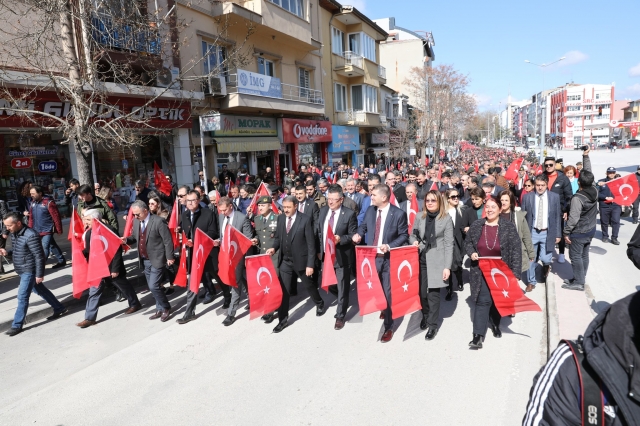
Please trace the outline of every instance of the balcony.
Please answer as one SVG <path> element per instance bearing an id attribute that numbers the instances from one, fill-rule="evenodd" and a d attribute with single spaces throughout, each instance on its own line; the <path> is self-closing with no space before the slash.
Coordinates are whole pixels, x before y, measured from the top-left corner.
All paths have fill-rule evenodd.
<path id="1" fill-rule="evenodd" d="M 389 120 L 390 124 L 390 128 L 399 131 L 406 131 L 408 126 L 408 121 L 406 118 L 398 117 L 397 118 L 393 118 Z"/>
<path id="2" fill-rule="evenodd" d="M 364 127 L 385 127 L 387 120 L 385 115 L 378 113 L 373 113 L 362 111 L 358 111 L 351 109 L 341 112 L 337 112 L 337 120 L 339 125 L 350 125 Z"/>
<path id="3" fill-rule="evenodd" d="M 380 80 L 384 80 L 384 83 L 386 83 L 386 68 L 380 65 L 378 67 L 378 76 Z"/>
<path id="4" fill-rule="evenodd" d="M 111 49 L 125 51 L 146 53 L 155 55 L 159 55 L 161 50 L 161 45 L 159 32 L 155 23 L 151 23 L 119 22 L 110 15 L 104 14 L 93 14 L 91 18 L 91 36 L 96 43 Z"/>
<path id="5" fill-rule="evenodd" d="M 360 76 L 365 76 L 364 63 L 364 58 L 350 51 L 345 51 L 342 55 L 334 54 L 334 70 L 339 74 L 347 77 Z"/>

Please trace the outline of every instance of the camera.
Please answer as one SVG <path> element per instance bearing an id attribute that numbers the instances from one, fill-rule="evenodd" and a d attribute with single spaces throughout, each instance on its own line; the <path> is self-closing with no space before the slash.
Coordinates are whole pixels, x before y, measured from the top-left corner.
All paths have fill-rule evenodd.
<path id="1" fill-rule="evenodd" d="M 580 149 L 584 151 L 587 151 L 589 149 L 588 145 L 582 145 Z"/>

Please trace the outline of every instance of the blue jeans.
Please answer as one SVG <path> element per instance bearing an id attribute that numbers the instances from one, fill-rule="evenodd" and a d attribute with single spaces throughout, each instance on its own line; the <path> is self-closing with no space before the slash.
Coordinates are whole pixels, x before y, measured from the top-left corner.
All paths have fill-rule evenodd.
<path id="1" fill-rule="evenodd" d="M 543 265 L 550 265 L 552 261 L 552 253 L 547 253 L 546 247 L 547 231 L 539 231 L 535 229 L 532 229 L 531 234 L 534 253 L 538 253 L 538 259 L 542 261 Z M 528 273 L 528 284 L 536 285 L 537 283 L 535 271 L 536 271 L 537 259 L 535 259 L 531 264 Z"/>
<path id="2" fill-rule="evenodd" d="M 52 234 L 41 236 L 41 240 L 44 252 L 45 260 L 48 259 L 50 251 L 52 252 L 57 259 L 59 263 L 65 263 L 65 259 L 63 255 L 61 250 L 54 239 Z"/>
<path id="3" fill-rule="evenodd" d="M 23 327 L 29 303 L 30 294 L 33 292 L 43 298 L 53 309 L 55 314 L 56 313 L 64 312 L 65 308 L 44 284 L 35 284 L 35 273 L 24 273 L 20 275 L 20 283 L 17 296 L 18 304 L 12 325 L 12 328 L 16 328 L 20 329 Z"/>

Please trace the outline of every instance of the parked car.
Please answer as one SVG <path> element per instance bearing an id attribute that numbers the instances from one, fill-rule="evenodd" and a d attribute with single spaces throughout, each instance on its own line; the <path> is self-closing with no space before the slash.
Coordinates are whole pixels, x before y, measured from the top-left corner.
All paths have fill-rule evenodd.
<path id="1" fill-rule="evenodd" d="M 640 139 L 630 139 L 632 140 L 628 140 L 628 145 L 631 146 L 640 146 Z"/>

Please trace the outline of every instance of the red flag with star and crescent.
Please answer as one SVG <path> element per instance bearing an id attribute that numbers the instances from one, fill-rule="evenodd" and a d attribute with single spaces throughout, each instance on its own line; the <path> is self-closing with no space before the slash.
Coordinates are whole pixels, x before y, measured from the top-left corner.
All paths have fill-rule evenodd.
<path id="1" fill-rule="evenodd" d="M 73 236 L 71 241 L 72 251 L 72 293 L 74 298 L 79 299 L 82 295 L 83 292 L 91 287 L 95 287 L 99 285 L 102 279 L 99 279 L 95 282 L 90 282 L 87 280 L 88 264 L 83 252 L 84 244 L 83 240 L 84 234 L 84 228 L 82 231 Z"/>
<path id="2" fill-rule="evenodd" d="M 123 235 L 123 237 L 127 238 L 131 236 L 132 234 L 134 219 L 132 208 L 130 207 L 128 211 L 124 230 Z"/>
<path id="3" fill-rule="evenodd" d="M 518 281 L 510 269 L 501 258 L 487 258 L 479 258 L 479 266 L 491 292 L 492 298 L 497 309 L 501 316 L 508 316 L 518 312 L 529 311 L 541 311 L 541 308 L 532 300 L 526 297 L 519 285 Z"/>
<path id="4" fill-rule="evenodd" d="M 392 317 L 394 319 L 408 315 L 421 309 L 421 304 L 419 294 L 419 271 L 418 248 L 414 246 L 403 246 L 405 247 L 394 248 L 390 250 L 390 268 L 391 303 Z"/>
<path id="5" fill-rule="evenodd" d="M 193 244 L 191 268 L 189 283 L 189 290 L 196 294 L 199 290 L 201 279 L 206 266 L 206 262 L 210 253 L 214 246 L 214 240 L 200 229 L 196 228 Z"/>
<path id="6" fill-rule="evenodd" d="M 327 226 L 327 232 L 324 253 L 323 270 L 321 288 L 328 292 L 329 286 L 337 284 L 337 278 L 334 267 L 336 256 L 336 248 L 333 231 L 330 226 Z"/>
<path id="7" fill-rule="evenodd" d="M 272 199 L 271 204 L 272 202 L 272 209 L 274 212 L 278 212 L 278 208 L 277 204 L 273 200 L 271 194 L 268 189 L 265 183 L 262 181 L 256 192 L 247 210 L 247 211 L 252 210 L 254 215 L 258 215 L 258 205 L 257 203 L 259 198 L 263 196 L 267 196 Z"/>
<path id="8" fill-rule="evenodd" d="M 171 215 L 169 220 L 168 227 L 171 232 L 172 239 L 174 248 L 179 245 L 177 229 L 178 227 L 178 223 L 179 209 L 178 198 L 175 199 Z"/>
<path id="9" fill-rule="evenodd" d="M 390 190 L 391 193 L 389 202 L 396 207 L 399 207 L 399 204 L 394 194 L 393 189 L 394 188 L 390 188 L 391 192 Z"/>
<path id="10" fill-rule="evenodd" d="M 183 231 L 182 236 L 182 246 L 180 256 L 180 262 L 179 267 L 174 280 L 173 284 L 177 285 L 181 287 L 186 287 L 187 283 L 187 250 L 186 243 L 187 239 L 185 234 Z"/>
<path id="11" fill-rule="evenodd" d="M 606 182 L 606 184 L 609 188 L 614 198 L 613 202 L 622 206 L 630 206 L 638 198 L 639 188 L 638 182 L 634 173 L 632 173 L 625 176 Z"/>
<path id="12" fill-rule="evenodd" d="M 357 169 L 354 169 L 354 171 L 353 176 L 352 174 L 353 179 L 359 179 L 359 174 Z"/>
<path id="13" fill-rule="evenodd" d="M 237 288 L 236 272 L 236 268 L 244 255 L 252 245 L 251 240 L 231 225 L 227 225 L 221 243 L 219 257 L 219 275 L 223 283 Z"/>
<path id="14" fill-rule="evenodd" d="M 409 223 L 408 229 L 410 233 L 413 228 L 413 225 L 415 221 L 419 207 L 418 201 L 417 198 L 417 194 L 414 194 L 410 202 L 410 208 L 408 214 L 408 225 Z"/>
<path id="15" fill-rule="evenodd" d="M 76 208 L 74 208 L 71 216 L 70 225 L 67 238 L 69 241 L 73 241 L 74 238 L 78 238 L 75 236 L 81 236 L 84 232 L 84 226 Z"/>
<path id="16" fill-rule="evenodd" d="M 513 161 L 508 168 L 504 176 L 506 180 L 514 181 L 518 180 L 518 172 L 524 160 L 524 158 L 520 158 Z"/>
<path id="17" fill-rule="evenodd" d="M 356 253 L 357 277 L 356 283 L 359 308 L 359 315 L 363 316 L 371 313 L 378 312 L 387 308 L 387 301 L 377 272 L 376 261 L 377 248 L 368 246 L 355 246 Z"/>
<path id="18" fill-rule="evenodd" d="M 159 191 L 168 196 L 172 193 L 172 187 L 166 178 L 166 176 L 162 170 L 155 161 L 154 163 L 154 182 L 155 186 Z"/>
<path id="19" fill-rule="evenodd" d="M 246 257 L 245 263 L 246 267 L 248 293 L 250 301 L 250 319 L 254 319 L 273 312 L 279 308 L 282 302 L 282 291 L 274 265 L 270 255 L 264 254 L 263 255 L 251 256 Z"/>
<path id="20" fill-rule="evenodd" d="M 110 271 L 109 266 L 122 242 L 120 238 L 112 231 L 96 219 L 94 219 L 92 225 L 92 230 L 90 243 L 89 266 L 86 279 L 91 282 L 97 281 L 96 287 L 102 278 L 110 276 Z"/>

